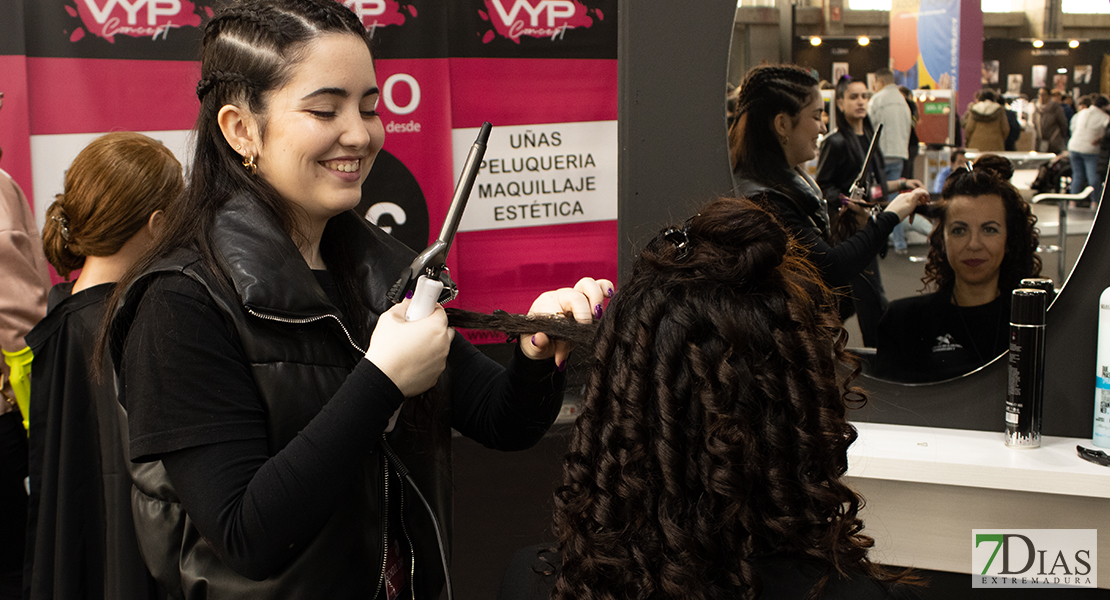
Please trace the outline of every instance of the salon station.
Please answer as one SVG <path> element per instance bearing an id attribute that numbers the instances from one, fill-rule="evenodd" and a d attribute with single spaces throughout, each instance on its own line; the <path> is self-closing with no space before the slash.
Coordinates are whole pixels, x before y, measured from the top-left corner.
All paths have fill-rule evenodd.
<path id="1" fill-rule="evenodd" d="M 898 383 L 864 373 L 856 382 L 870 394 L 867 406 L 848 415 L 860 432 L 849 452 L 849 480 L 867 502 L 861 516 L 875 541 L 874 557 L 885 564 L 918 568 L 931 582 L 925 598 L 1088 598 L 1105 597 L 1110 586 L 1110 531 L 1104 527 L 1110 507 L 1110 469 L 1077 457 L 1077 445 L 1092 448 L 1099 297 L 1110 282 L 1110 217 L 1097 212 L 1098 201 L 1070 196 L 1065 185 L 1046 192 L 1033 189 L 1038 170 L 1057 156 L 1036 150 L 1030 114 L 1037 86 L 1058 87 L 1075 96 L 1110 91 L 1110 14 L 1077 14 L 1059 0 L 1013 0 L 998 8 L 987 1 L 946 3 L 948 29 L 931 40 L 905 23 L 924 9 L 914 0 L 895 0 L 892 6 L 857 8 L 855 0 L 815 2 L 711 0 L 694 5 L 657 0 L 620 2 L 618 239 L 644 240 L 664 222 L 689 213 L 697 201 L 732 190 L 724 91 L 733 89 L 753 65 L 788 62 L 815 70 L 819 78 L 832 82 L 843 72 L 859 78 L 900 60 L 899 31 L 913 33 L 917 43 L 957 47 L 958 77 L 911 91 L 917 106 L 920 147 L 914 171 L 928 189 L 956 146 L 960 117 L 982 87 L 997 87 L 1018 109 L 1023 127 L 1015 151 L 1003 153 L 1015 164 L 1014 182 L 1037 216 L 1043 277 L 1051 278 L 1058 293 L 1046 315 L 1042 438 L 1039 448 L 1010 448 L 1004 438 L 1009 363 L 1006 353 L 957 378 L 925 383 Z M 457 540 L 485 540 L 492 553 L 506 556 L 529 539 L 546 535 L 550 483 L 559 477 L 558 459 L 576 408 L 570 396 L 559 423 L 527 459 L 512 458 L 488 472 L 507 470 L 520 478 L 505 486 L 483 476 L 489 463 L 473 464 L 467 444 L 456 444 Z M 973 589 L 973 531 L 1086 530 L 1102 530 L 1089 554 L 1099 570 L 1098 589 Z M 924 237 L 910 237 L 909 254 L 880 260 L 890 298 L 919 293 L 926 246 Z M 493 593 L 499 576 L 492 557 L 459 556 L 455 565 Z M 504 514 L 490 514 L 487 503 L 501 494 L 521 516 L 509 524 Z M 640 248 L 620 244 L 619 269 L 624 275 Z M 850 343 L 866 359 L 873 351 L 863 347 L 849 321 Z M 917 54 L 910 63 L 924 82 L 926 65 Z"/>
<path id="2" fill-rule="evenodd" d="M 494 23 L 495 3 L 509 25 L 508 2 L 439 3 L 343 1 L 343 5 L 399 5 L 400 21 L 381 24 L 372 52 L 379 83 L 387 140 L 363 185 L 357 212 L 416 252 L 435 236 L 458 173 L 476 135 L 493 150 L 481 168 L 450 264 L 471 310 L 526 312 L 533 286 L 564 280 L 570 266 L 597 269 L 620 286 L 649 242 L 712 200 L 738 194 L 732 103 L 747 73 L 762 65 L 794 64 L 818 80 L 828 122 L 815 137 L 819 145 L 852 122 L 837 123 L 837 82 L 845 75 L 873 90 L 877 71 L 892 70 L 914 111 L 917 143 L 894 195 L 921 184 L 919 223 L 942 203 L 943 178 L 974 170 L 952 162 L 958 148 L 969 162 L 994 153 L 1010 160 L 1013 186 L 1036 220 L 1035 250 L 1046 301 L 1030 344 L 1016 343 L 1011 325 L 995 326 L 993 340 L 1021 352 L 980 352 L 977 366 L 940 377 L 902 377 L 883 370 L 876 344 L 865 343 L 859 316 L 844 318 L 848 352 L 861 366 L 852 383 L 866 392 L 867 403 L 850 406 L 847 418 L 859 434 L 847 451 L 846 483 L 862 497 L 863 534 L 874 538 L 870 559 L 885 566 L 915 569 L 927 583 L 922 599 L 1110 598 L 1110 526 L 1110 459 L 1093 444 L 1097 392 L 1110 412 L 1110 365 L 1099 356 L 1100 324 L 1110 338 L 1110 305 L 1099 301 L 1110 284 L 1110 215 L 1102 210 L 1108 172 L 1073 194 L 1068 173 L 1057 170 L 1067 153 L 1042 146 L 1036 125 L 1038 90 L 1048 88 L 1073 99 L 1110 92 L 1110 7 L 1105 0 L 660 0 L 515 0 L 512 15 L 565 19 L 561 28 L 524 32 L 537 39 L 563 36 L 576 27 L 586 40 L 552 50 L 522 42 Z M 121 129 L 146 131 L 179 156 L 188 156 L 193 112 L 217 83 L 196 84 L 194 46 L 203 32 L 199 10 L 149 37 L 76 26 L 77 20 L 139 10 L 143 2 L 112 1 L 103 8 L 47 11 L 37 0 L 0 6 L 0 60 L 0 85 L 8 72 L 33 74 L 8 101 L 6 135 L 27 139 L 7 146 L 4 168 L 23 181 L 36 212 L 51 204 L 71 158 L 97 133 Z M 454 431 L 444 470 L 451 472 L 454 501 L 446 504 L 443 527 L 454 534 L 442 562 L 452 599 L 497 599 L 507 565 L 520 548 L 553 541 L 553 490 L 563 482 L 563 461 L 584 396 L 591 353 L 580 348 L 569 359 L 565 397 L 556 423 L 534 448 L 496 453 Z M 875 257 L 890 302 L 922 296 L 933 250 L 928 233 L 906 227 L 904 248 L 894 243 Z M 962 119 L 983 89 L 991 89 L 1016 118 L 1012 149 L 988 152 L 967 143 Z M 482 176 L 498 175 L 515 185 L 546 186 L 539 160 L 546 157 L 553 172 L 571 164 L 606 176 L 559 179 L 559 192 L 591 192 L 582 203 L 517 196 Z M 508 365 L 524 336 L 460 330 L 485 355 Z M 135 110 L 116 99 L 135 95 L 132 79 L 174 86 L 148 92 L 159 110 Z M 1041 406 L 1033 433 L 1014 410 L 1013 397 L 1032 387 Z M 817 179 L 820 158 L 789 165 Z M 1034 386 L 1014 384 L 1017 370 L 1035 375 Z M 480 223 L 474 198 L 492 203 Z M 560 11 L 590 14 L 573 26 Z M 882 215 L 881 190 L 866 221 Z M 241 164 L 253 178 L 257 167 L 252 153 Z M 147 1 L 152 15 L 174 3 Z M 1044 362 L 1018 363 L 1012 357 L 1033 355 Z M 835 314 L 820 326 L 835 333 Z M 553 415 L 561 392 L 549 395 Z"/>

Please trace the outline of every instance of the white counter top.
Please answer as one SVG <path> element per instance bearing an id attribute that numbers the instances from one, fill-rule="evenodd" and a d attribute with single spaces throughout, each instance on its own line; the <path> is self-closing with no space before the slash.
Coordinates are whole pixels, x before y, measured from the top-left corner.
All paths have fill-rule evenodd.
<path id="1" fill-rule="evenodd" d="M 1005 447 L 1003 433 L 854 422 L 860 436 L 849 449 L 849 476 L 867 479 L 887 480 L 1100 498 L 1110 498 L 1110 467 L 1098 466 L 1076 456 L 1076 445 L 1095 448 L 1089 439 L 1042 437 L 1042 447 L 1033 449 L 1016 449 Z"/>

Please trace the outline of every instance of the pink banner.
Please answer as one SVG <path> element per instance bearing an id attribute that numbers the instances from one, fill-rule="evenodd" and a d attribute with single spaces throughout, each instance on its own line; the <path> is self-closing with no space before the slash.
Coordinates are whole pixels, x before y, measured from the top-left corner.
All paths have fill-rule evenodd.
<path id="1" fill-rule="evenodd" d="M 29 85 L 32 104 L 32 135 L 97 132 L 105 132 L 122 129 L 141 131 L 186 130 L 192 128 L 199 106 L 195 91 L 199 73 L 199 63 L 187 61 L 50 58 L 28 58 Z"/>
<path id="2" fill-rule="evenodd" d="M 32 198 L 32 167 L 30 147 L 30 106 L 27 90 L 27 59 L 23 56 L 0 56 L 0 92 L 4 93 L 3 103 L 0 107 L 0 148 L 4 152 L 0 157 L 0 168 L 8 172 L 24 191 L 28 198 Z"/>
<path id="3" fill-rule="evenodd" d="M 452 115 L 454 128 L 479 127 L 483 121 L 490 121 L 497 125 L 504 125 L 617 120 L 617 65 L 614 59 L 523 59 L 451 58 Z"/>
<path id="4" fill-rule="evenodd" d="M 453 132 L 477 127 L 485 120 L 504 128 L 571 123 L 616 123 L 616 0 L 466 0 L 450 3 L 427 0 L 339 0 L 360 15 L 374 35 L 377 77 L 383 95 L 378 107 L 386 130 L 385 146 L 363 188 L 362 213 L 412 248 L 421 249 L 438 236 L 461 166 L 453 152 Z M 5 96 L 0 118 L 1 165 L 41 205 L 60 192 L 65 169 L 83 146 L 100 133 L 122 129 L 152 133 L 188 164 L 187 140 L 199 107 L 194 91 L 199 76 L 198 51 L 204 23 L 211 17 L 216 0 L 134 3 L 116 0 L 35 0 L 14 13 L 0 7 L 0 48 L 0 80 Z M 616 278 L 616 221 L 518 227 L 516 223 L 497 223 L 508 228 L 460 232 L 448 260 L 461 289 L 458 305 L 470 309 L 524 311 L 541 291 L 574 284 L 580 276 Z M 604 159 L 587 141 L 563 151 L 591 165 Z M 44 206 L 34 206 L 40 221 Z M 595 201 L 616 203 L 606 195 Z M 496 336 L 472 339 L 497 342 Z"/>

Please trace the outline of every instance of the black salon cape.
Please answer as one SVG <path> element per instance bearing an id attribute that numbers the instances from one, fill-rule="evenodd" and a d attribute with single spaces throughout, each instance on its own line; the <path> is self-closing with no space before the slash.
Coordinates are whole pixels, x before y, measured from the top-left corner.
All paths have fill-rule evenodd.
<path id="1" fill-rule="evenodd" d="M 27 545 L 24 578 L 24 598 L 142 600 L 157 597 L 155 585 L 140 557 L 131 512 L 131 481 L 123 452 L 113 383 L 109 370 L 104 380 L 95 381 L 90 362 L 112 284 L 97 285 L 71 296 L 72 283 L 60 283 L 50 291 L 47 316 L 25 337 L 34 354 L 31 377 L 29 460 L 30 490 Z"/>
<path id="2" fill-rule="evenodd" d="M 951 291 L 944 291 L 900 299 L 892 302 L 879 323 L 877 353 L 869 374 L 896 382 L 913 383 L 940 381 L 960 376 L 984 365 L 1009 348 L 1010 293 L 1002 293 L 991 302 L 979 306 L 957 307 L 952 301 Z"/>

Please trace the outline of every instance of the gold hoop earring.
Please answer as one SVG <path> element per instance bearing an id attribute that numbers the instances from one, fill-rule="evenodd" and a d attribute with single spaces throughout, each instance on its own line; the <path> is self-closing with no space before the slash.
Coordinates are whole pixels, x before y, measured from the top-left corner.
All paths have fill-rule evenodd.
<path id="1" fill-rule="evenodd" d="M 253 154 L 251 154 L 243 160 L 242 164 L 247 171 L 251 175 L 256 175 L 257 167 L 255 162 L 255 158 Z"/>

